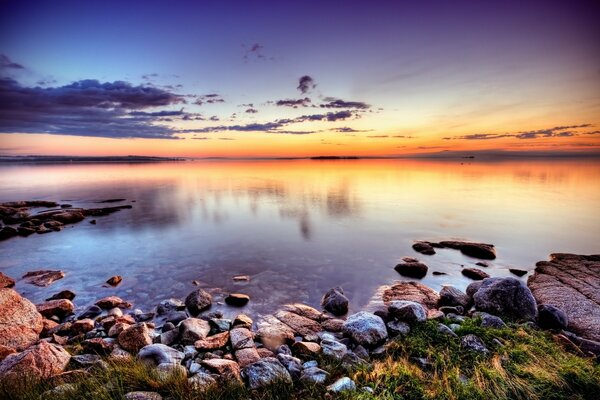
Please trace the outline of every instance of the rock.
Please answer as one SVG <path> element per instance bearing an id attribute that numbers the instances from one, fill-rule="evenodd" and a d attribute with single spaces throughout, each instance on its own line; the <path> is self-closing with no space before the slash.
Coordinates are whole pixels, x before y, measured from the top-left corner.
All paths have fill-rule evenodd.
<path id="1" fill-rule="evenodd" d="M 321 327 L 319 323 L 313 320 L 308 318 L 289 311 L 279 310 L 275 315 L 276 318 L 292 329 L 294 333 L 299 335 L 308 340 L 317 338 L 317 333 L 321 331 Z"/>
<path id="2" fill-rule="evenodd" d="M 529 271 L 518 269 L 510 268 L 509 271 L 510 272 L 515 275 L 519 277 L 521 277 L 527 274 L 528 272 Z"/>
<path id="3" fill-rule="evenodd" d="M 78 368 L 86 368 L 95 367 L 103 369 L 107 367 L 106 361 L 105 363 L 100 356 L 95 354 L 82 354 L 78 355 L 71 356 L 70 361 L 72 365 Z"/>
<path id="4" fill-rule="evenodd" d="M 369 348 L 374 347 L 387 338 L 387 330 L 385 324 L 381 318 L 373 314 L 363 311 L 362 311 L 348 317 L 343 326 L 342 331 L 353 339 L 357 343 Z"/>
<path id="5" fill-rule="evenodd" d="M 475 268 L 465 268 L 461 270 L 462 274 L 467 277 L 474 280 L 482 280 L 490 277 L 490 275 L 483 271 L 479 269 Z"/>
<path id="6" fill-rule="evenodd" d="M 475 265 L 486 268 L 489 267 L 489 264 L 485 262 L 478 262 L 476 263 L 475 264 Z"/>
<path id="7" fill-rule="evenodd" d="M 130 326 L 122 331 L 118 336 L 118 342 L 121 347 L 126 350 L 133 352 L 137 352 L 145 346 L 152 344 L 152 339 L 150 335 L 150 331 L 145 323 L 139 323 L 134 325 Z"/>
<path id="8" fill-rule="evenodd" d="M 543 329 L 557 329 L 559 330 L 566 329 L 568 325 L 568 317 L 563 311 L 556 307 L 549 304 L 543 304 L 538 307 L 538 325 Z"/>
<path id="9" fill-rule="evenodd" d="M 244 367 L 253 363 L 261 359 L 260 355 L 255 347 L 251 347 L 249 348 L 245 348 L 235 351 L 235 357 L 240 367 Z"/>
<path id="10" fill-rule="evenodd" d="M 417 242 L 412 245 L 413 249 L 418 252 L 425 255 L 431 255 L 436 254 L 434 247 L 428 242 Z"/>
<path id="11" fill-rule="evenodd" d="M 209 320 L 210 326 L 218 332 L 227 332 L 231 329 L 232 321 L 228 319 L 217 318 L 213 318 Z"/>
<path id="12" fill-rule="evenodd" d="M 322 351 L 322 353 L 326 356 L 333 358 L 337 360 L 342 360 L 348 351 L 347 346 L 337 341 L 329 339 L 323 339 L 320 344 Z"/>
<path id="13" fill-rule="evenodd" d="M 15 280 L 0 272 L 0 288 L 10 288 L 14 287 L 15 283 Z"/>
<path id="14" fill-rule="evenodd" d="M 106 281 L 106 283 L 112 286 L 117 286 L 122 281 L 122 277 L 118 275 L 114 276 L 113 276 Z"/>
<path id="15" fill-rule="evenodd" d="M 482 281 L 477 281 L 470 283 L 467 287 L 465 291 L 468 297 L 472 298 L 474 295 L 479 289 L 483 283 Z"/>
<path id="16" fill-rule="evenodd" d="M 25 377 L 41 380 L 47 379 L 63 372 L 70 360 L 70 354 L 60 346 L 43 341 L 28 348 L 22 352 L 9 355 L 0 363 L 0 376 L 10 379 L 21 380 Z"/>
<path id="17" fill-rule="evenodd" d="M 0 354 L 7 354 L 14 351 L 19 351 L 28 347 L 37 341 L 43 328 L 43 318 L 38 312 L 35 306 L 28 300 L 19 295 L 16 291 L 8 288 L 0 288 Z"/>
<path id="18" fill-rule="evenodd" d="M 384 287 L 382 295 L 382 301 L 386 304 L 394 300 L 404 300 L 413 301 L 419 303 L 429 310 L 436 309 L 439 299 L 439 295 L 437 292 L 422 284 L 417 282 L 396 282 L 390 287 Z"/>
<path id="19" fill-rule="evenodd" d="M 82 341 L 82 346 L 85 352 L 95 354 L 102 355 L 106 355 L 110 354 L 113 350 L 114 344 L 101 338 L 94 338 L 90 339 Z"/>
<path id="20" fill-rule="evenodd" d="M 452 314 L 460 315 L 464 314 L 464 308 L 461 306 L 441 306 L 439 309 L 439 311 L 443 312 L 445 314 L 454 313 Z"/>
<path id="21" fill-rule="evenodd" d="M 18 235 L 18 232 L 16 228 L 6 226 L 1 229 L 0 230 L 0 241 L 6 240 L 16 236 Z"/>
<path id="22" fill-rule="evenodd" d="M 578 336 L 571 332 L 564 331 L 561 333 L 578 346 L 583 352 L 596 357 L 600 357 L 600 342 L 591 340 L 584 338 Z"/>
<path id="23" fill-rule="evenodd" d="M 464 254 L 471 257 L 488 260 L 492 260 L 496 258 L 495 250 L 493 245 L 489 244 L 471 242 L 455 241 L 442 241 L 438 243 L 444 247 L 460 250 Z"/>
<path id="24" fill-rule="evenodd" d="M 57 300 L 64 299 L 72 301 L 75 297 L 75 293 L 70 290 L 64 290 L 57 293 L 46 299 L 46 301 Z"/>
<path id="25" fill-rule="evenodd" d="M 401 300 L 395 300 L 390 303 L 388 308 L 390 315 L 399 320 L 411 323 L 412 322 L 423 322 L 427 320 L 427 312 L 423 306 L 419 303 L 411 301 Z"/>
<path id="26" fill-rule="evenodd" d="M 234 328 L 229 332 L 229 336 L 231 343 L 232 348 L 235 352 L 235 350 L 250 348 L 254 348 L 255 346 L 252 333 L 249 329 L 243 328 Z"/>
<path id="27" fill-rule="evenodd" d="M 243 370 L 243 374 L 247 380 L 250 389 L 255 390 L 277 382 L 283 382 L 291 384 L 292 380 L 290 375 L 286 368 L 275 358 L 270 357 L 270 358 L 261 359 L 247 366 Z"/>
<path id="28" fill-rule="evenodd" d="M 225 303 L 231 306 L 239 307 L 243 307 L 244 306 L 249 302 L 250 298 L 249 296 L 245 294 L 236 293 L 232 293 L 225 297 Z"/>
<path id="29" fill-rule="evenodd" d="M 342 377 L 334 382 L 334 383 L 328 386 L 327 385 L 327 390 L 330 392 L 336 393 L 348 391 L 352 391 L 356 390 L 356 384 L 350 378 L 346 377 Z"/>
<path id="30" fill-rule="evenodd" d="M 71 224 L 76 223 L 81 221 L 85 218 L 84 214 L 80 211 L 72 210 L 61 212 L 51 214 L 51 218 L 56 221 L 60 222 L 64 224 Z"/>
<path id="31" fill-rule="evenodd" d="M 312 342 L 297 342 L 292 345 L 292 350 L 295 354 L 305 356 L 312 357 L 316 357 L 321 351 L 321 347 L 318 343 Z"/>
<path id="32" fill-rule="evenodd" d="M 83 313 L 77 318 L 81 319 L 90 318 L 94 318 L 102 313 L 102 309 L 96 305 L 92 305 Z"/>
<path id="33" fill-rule="evenodd" d="M 38 312 L 45 317 L 49 318 L 55 316 L 62 318 L 68 315 L 73 313 L 75 307 L 73 303 L 69 300 L 63 299 L 53 300 L 42 303 L 36 305 Z"/>
<path id="34" fill-rule="evenodd" d="M 131 304 L 127 302 L 116 296 L 109 296 L 98 300 L 95 304 L 98 306 L 102 309 L 110 309 L 118 307 L 119 308 L 130 308 Z"/>
<path id="35" fill-rule="evenodd" d="M 319 384 L 323 383 L 328 379 L 329 373 L 317 367 L 309 367 L 304 369 L 302 373 L 300 380 L 307 382 Z"/>
<path id="36" fill-rule="evenodd" d="M 86 333 L 93 330 L 95 327 L 95 323 L 93 320 L 89 319 L 82 319 L 80 320 L 74 321 L 72 325 L 71 324 L 71 329 L 75 334 L 82 333 Z"/>
<path id="37" fill-rule="evenodd" d="M 405 336 L 410 332 L 410 326 L 408 323 L 401 321 L 391 321 L 386 324 L 390 336 L 396 336 L 400 335 Z"/>
<path id="38" fill-rule="evenodd" d="M 344 294 L 343 290 L 339 287 L 336 287 L 329 290 L 323 297 L 321 301 L 321 304 L 325 310 L 326 310 L 337 316 L 344 315 L 348 312 L 348 308 L 349 300 Z"/>
<path id="39" fill-rule="evenodd" d="M 159 393 L 146 391 L 136 391 L 132 392 L 129 392 L 125 394 L 125 400 L 162 400 L 162 396 Z"/>
<path id="40" fill-rule="evenodd" d="M 229 332 L 224 332 L 209 336 L 204 339 L 197 340 L 194 344 L 195 348 L 199 351 L 209 351 L 218 349 L 226 346 L 229 340 Z"/>
<path id="41" fill-rule="evenodd" d="M 203 339 L 207 337 L 210 331 L 210 324 L 206 321 L 201 319 L 195 318 L 187 318 L 180 323 L 179 326 L 180 340 L 182 344 L 193 344 L 197 341 Z"/>
<path id="42" fill-rule="evenodd" d="M 405 262 L 396 265 L 394 269 L 403 276 L 420 279 L 426 276 L 428 268 L 425 264 L 418 262 Z"/>
<path id="43" fill-rule="evenodd" d="M 184 310 L 186 306 L 184 302 L 178 299 L 171 298 L 171 299 L 164 300 L 159 303 L 157 307 L 157 313 L 159 316 L 171 313 L 171 312 Z"/>
<path id="44" fill-rule="evenodd" d="M 440 323 L 437 327 L 438 332 L 451 337 L 457 337 L 457 335 L 452 329 L 445 325 Z"/>
<path id="45" fill-rule="evenodd" d="M 137 358 L 143 362 L 149 363 L 155 366 L 161 364 L 179 364 L 185 357 L 184 353 L 163 344 L 150 344 L 141 348 L 138 353 Z"/>
<path id="46" fill-rule="evenodd" d="M 171 363 L 165 363 L 159 364 L 156 368 L 157 373 L 159 379 L 165 381 L 174 377 L 181 378 L 187 378 L 187 369 L 183 366 L 179 364 Z"/>
<path id="47" fill-rule="evenodd" d="M 295 339 L 294 331 L 288 326 L 273 316 L 269 315 L 264 316 L 258 321 L 256 334 L 258 338 L 267 349 L 274 350 L 283 344 L 290 344 L 294 343 Z"/>
<path id="48" fill-rule="evenodd" d="M 300 359 L 297 358 L 290 355 L 284 354 L 277 354 L 277 358 L 282 365 L 286 368 L 293 380 L 294 379 L 299 379 L 301 375 L 303 369 L 303 365 Z"/>
<path id="49" fill-rule="evenodd" d="M 469 296 L 458 289 L 452 286 L 444 286 L 439 294 L 440 297 L 438 303 L 438 307 L 447 306 L 459 306 L 465 309 L 469 308 L 471 302 L 471 298 Z"/>
<path id="50" fill-rule="evenodd" d="M 216 373 L 220 375 L 223 379 L 241 381 L 240 374 L 240 370 L 239 366 L 235 361 L 223 359 L 211 359 L 207 360 L 203 360 L 200 364 L 208 370 Z"/>
<path id="51" fill-rule="evenodd" d="M 298 303 L 292 304 L 287 304 L 282 307 L 282 310 L 293 313 L 298 315 L 320 323 L 332 318 L 331 316 L 312 307 L 304 304 Z"/>
<path id="52" fill-rule="evenodd" d="M 236 282 L 249 282 L 250 280 L 250 276 L 246 275 L 238 275 L 231 278 Z"/>
<path id="53" fill-rule="evenodd" d="M 325 330 L 331 332 L 341 332 L 344 321 L 345 320 L 334 318 L 321 322 L 321 327 Z"/>
<path id="54" fill-rule="evenodd" d="M 506 328 L 507 326 L 502 319 L 496 316 L 485 313 L 480 313 L 481 321 L 481 327 L 500 329 Z"/>
<path id="55" fill-rule="evenodd" d="M 461 347 L 466 350 L 475 352 L 487 355 L 489 351 L 483 342 L 480 338 L 472 334 L 468 334 L 461 338 Z"/>
<path id="56" fill-rule="evenodd" d="M 217 383 L 215 379 L 209 374 L 201 372 L 199 372 L 194 375 L 188 379 L 188 383 L 194 391 L 202 391 L 211 386 Z"/>
<path id="57" fill-rule="evenodd" d="M 27 283 L 32 284 L 36 286 L 43 287 L 49 286 L 53 282 L 60 279 L 64 278 L 65 275 L 63 271 L 53 270 L 40 270 L 36 271 L 27 272 L 23 277 Z"/>
<path id="58" fill-rule="evenodd" d="M 567 317 L 569 330 L 580 337 L 594 341 L 600 342 L 600 289 L 600 255 L 580 255 L 559 253 L 550 255 L 550 261 L 541 261 L 536 264 L 535 272 L 528 279 L 528 285 L 539 305 L 552 305 L 563 311 Z"/>
<path id="59" fill-rule="evenodd" d="M 519 279 L 510 278 L 493 278 L 485 279 L 479 289 L 473 296 L 476 309 L 482 311 L 488 312 L 495 315 L 506 316 L 519 320 L 535 320 L 537 316 L 537 306 L 536 301 L 531 292 Z"/>
<path id="60" fill-rule="evenodd" d="M 302 364 L 304 369 L 309 368 L 316 367 L 318 366 L 318 362 L 315 360 L 310 360 L 312 361 L 307 361 Z"/>
<path id="61" fill-rule="evenodd" d="M 274 352 L 266 348 L 262 347 L 258 348 L 257 349 L 257 353 L 259 354 L 260 358 L 271 357 L 275 357 L 275 356 Z"/>
<path id="62" fill-rule="evenodd" d="M 251 318 L 244 314 L 238 314 L 234 319 L 232 323 L 232 327 L 244 327 L 248 329 L 252 329 L 253 321 Z"/>
<path id="63" fill-rule="evenodd" d="M 192 292 L 186 297 L 185 302 L 185 306 L 187 307 L 191 314 L 195 316 L 211 307 L 212 303 L 212 297 L 209 293 L 202 289 L 197 289 Z M 161 314 L 160 310 L 158 314 Z"/>

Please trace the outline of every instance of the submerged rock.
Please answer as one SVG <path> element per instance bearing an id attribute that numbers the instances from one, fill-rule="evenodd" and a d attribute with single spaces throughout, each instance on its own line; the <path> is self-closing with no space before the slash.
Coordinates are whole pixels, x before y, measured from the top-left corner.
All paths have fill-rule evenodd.
<path id="1" fill-rule="evenodd" d="M 444 247 L 460 250 L 464 254 L 471 257 L 483 259 L 488 260 L 492 260 L 496 258 L 495 250 L 493 245 L 481 243 L 460 241 L 442 241 L 438 243 Z"/>
<path id="2" fill-rule="evenodd" d="M 45 287 L 49 285 L 53 282 L 60 279 L 64 278 L 65 275 L 63 271 L 55 270 L 39 270 L 37 271 L 31 271 L 26 273 L 23 277 L 27 283 L 37 286 L 41 287 Z"/>
<path id="3" fill-rule="evenodd" d="M 425 255 L 431 255 L 436 254 L 434 247 L 428 242 L 417 242 L 412 245 L 413 249 L 418 252 Z"/>
<path id="4" fill-rule="evenodd" d="M 490 275 L 483 271 L 479 269 L 475 268 L 465 268 L 461 270 L 462 274 L 467 277 L 474 280 L 482 280 L 490 277 Z"/>

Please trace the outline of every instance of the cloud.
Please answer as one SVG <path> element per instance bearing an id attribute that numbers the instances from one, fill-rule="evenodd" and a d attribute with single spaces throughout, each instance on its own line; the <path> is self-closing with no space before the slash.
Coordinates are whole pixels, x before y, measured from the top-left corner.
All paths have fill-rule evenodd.
<path id="1" fill-rule="evenodd" d="M 370 105 L 363 102 L 353 101 L 346 101 L 339 99 L 328 97 L 324 99 L 326 103 L 320 105 L 321 108 L 351 108 L 365 110 L 370 108 Z"/>
<path id="2" fill-rule="evenodd" d="M 354 133 L 372 131 L 370 130 L 358 130 L 353 128 L 347 127 L 340 127 L 336 128 L 332 128 L 331 131 L 343 133 Z"/>
<path id="3" fill-rule="evenodd" d="M 303 94 L 305 94 L 316 87 L 317 86 L 313 78 L 307 75 L 300 77 L 299 79 L 299 83 L 297 87 L 298 90 Z"/>
<path id="4" fill-rule="evenodd" d="M 255 113 L 259 113 L 257 112 L 259 111 L 254 108 L 249 108 L 245 110 L 245 113 L 250 113 L 254 114 Z"/>
<path id="5" fill-rule="evenodd" d="M 464 140 L 490 140 L 510 137 L 523 140 L 542 138 L 559 137 L 566 137 L 579 136 L 586 133 L 573 132 L 573 129 L 587 128 L 593 125 L 589 124 L 579 124 L 581 125 L 558 126 L 550 128 L 537 130 L 526 131 L 522 131 L 514 133 L 507 133 L 493 134 L 481 133 L 450 137 L 444 137 L 443 140 L 453 140 L 457 139 Z"/>
<path id="6" fill-rule="evenodd" d="M 311 102 L 311 101 L 307 96 L 306 98 L 300 99 L 289 99 L 279 100 L 274 103 L 278 106 L 284 106 L 296 108 L 301 107 L 307 107 Z"/>
<path id="7" fill-rule="evenodd" d="M 144 109 L 186 103 L 183 97 L 162 89 L 141 85 L 136 86 L 124 81 L 106 82 L 90 79 L 77 81 L 65 86 L 49 87 L 26 87 L 11 78 L 0 77 L 0 133 L 40 133 L 118 138 L 163 138 L 176 139 L 174 130 L 166 126 L 153 124 L 155 118 L 160 117 L 151 113 L 137 115 L 133 114 Z"/>
<path id="8" fill-rule="evenodd" d="M 247 46 L 243 43 L 242 46 L 245 50 L 244 52 L 243 59 L 245 63 L 252 59 L 260 60 L 264 61 L 265 60 L 274 60 L 274 57 L 267 57 L 263 52 L 265 47 L 259 43 L 254 43 L 254 44 Z"/>
<path id="9" fill-rule="evenodd" d="M 3 54 L 0 54 L 0 69 L 24 69 L 26 68 L 22 65 L 12 61 L 9 57 Z"/>
<path id="10" fill-rule="evenodd" d="M 225 101 L 220 95 L 215 93 L 210 93 L 212 94 L 201 95 L 197 96 L 196 101 L 194 101 L 194 104 L 199 105 L 207 104 L 224 103 Z"/>

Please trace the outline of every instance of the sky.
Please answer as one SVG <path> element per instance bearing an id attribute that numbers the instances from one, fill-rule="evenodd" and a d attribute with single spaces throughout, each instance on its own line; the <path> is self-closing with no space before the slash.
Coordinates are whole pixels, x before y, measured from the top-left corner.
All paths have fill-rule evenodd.
<path id="1" fill-rule="evenodd" d="M 600 152 L 600 6 L 590 1 L 363 1 L 292 2 L 280 1 L 213 2 L 171 1 L 26 1 L 0 0 L 0 155 L 141 155 L 195 157 L 294 157 L 332 155 L 388 156 L 447 151 Z"/>

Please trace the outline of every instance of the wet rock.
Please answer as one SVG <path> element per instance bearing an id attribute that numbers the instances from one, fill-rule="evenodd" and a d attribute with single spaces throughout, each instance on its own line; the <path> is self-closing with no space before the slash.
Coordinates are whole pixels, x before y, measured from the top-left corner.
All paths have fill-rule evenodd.
<path id="1" fill-rule="evenodd" d="M 98 300 L 95 304 L 98 306 L 103 309 L 109 309 L 118 307 L 119 308 L 130 308 L 131 304 L 123 300 L 119 297 L 115 296 L 109 296 Z"/>
<path id="2" fill-rule="evenodd" d="M 471 242 L 457 241 L 442 241 L 438 243 L 444 247 L 460 250 L 464 254 L 471 257 L 483 259 L 488 260 L 492 260 L 496 258 L 495 250 L 493 245 L 489 244 Z"/>
<path id="3" fill-rule="evenodd" d="M 334 382 L 334 383 L 326 387 L 329 392 L 337 393 L 356 390 L 356 384 L 350 378 L 346 377 L 342 377 Z"/>
<path id="4" fill-rule="evenodd" d="M 143 362 L 150 363 L 151 365 L 168 364 L 179 364 L 185 357 L 184 353 L 163 344 L 151 344 L 145 346 L 140 349 L 137 358 Z"/>
<path id="5" fill-rule="evenodd" d="M 15 280 L 0 272 L 0 288 L 10 288 L 14 287 L 15 283 Z"/>
<path id="6" fill-rule="evenodd" d="M 323 297 L 321 301 L 321 304 L 325 310 L 326 310 L 337 316 L 344 315 L 348 312 L 348 308 L 349 300 L 344 294 L 343 290 L 339 287 L 336 287 L 329 290 Z"/>
<path id="7" fill-rule="evenodd" d="M 390 302 L 388 308 L 390 315 L 399 320 L 411 323 L 414 322 L 423 322 L 427 320 L 427 312 L 423 306 L 419 303 L 411 301 L 401 300 L 395 300 Z"/>
<path id="8" fill-rule="evenodd" d="M 475 352 L 487 355 L 489 351 L 483 342 L 480 338 L 472 334 L 468 334 L 461 338 L 461 347 L 466 350 Z"/>
<path id="9" fill-rule="evenodd" d="M 106 281 L 106 283 L 112 286 L 117 286 L 122 281 L 122 277 L 118 275 L 114 276 L 113 276 Z"/>
<path id="10" fill-rule="evenodd" d="M 170 298 L 172 299 L 167 299 L 160 302 L 157 307 L 157 313 L 159 316 L 167 314 L 171 312 L 184 310 L 186 306 L 184 302 L 178 299 Z"/>
<path id="11" fill-rule="evenodd" d="M 102 313 L 102 309 L 96 305 L 92 305 L 84 312 L 77 318 L 81 319 L 90 318 L 94 318 Z"/>
<path id="12" fill-rule="evenodd" d="M 538 307 L 538 325 L 543 329 L 566 329 L 568 325 L 568 318 L 566 314 L 561 310 L 557 307 L 553 306 L 549 304 L 543 304 Z"/>
<path id="13" fill-rule="evenodd" d="M 229 332 L 228 331 L 220 333 L 210 336 L 209 336 L 204 339 L 197 340 L 194 344 L 195 348 L 199 351 L 209 351 L 218 349 L 226 346 L 229 340 Z"/>
<path id="14" fill-rule="evenodd" d="M 31 271 L 26 273 L 23 278 L 27 283 L 32 284 L 36 286 L 43 287 L 49 286 L 53 282 L 57 280 L 61 279 L 65 276 L 64 272 L 56 270 L 39 270 L 37 271 Z"/>
<path id="15" fill-rule="evenodd" d="M 510 272 L 515 275 L 519 277 L 521 277 L 527 274 L 528 272 L 529 271 L 518 269 L 510 268 L 509 271 Z"/>
<path id="16" fill-rule="evenodd" d="M 19 295 L 16 291 L 8 288 L 2 288 L 0 291 L 0 354 L 8 354 L 9 352 L 21 350 L 29 346 L 37 341 L 43 328 L 43 319 L 33 304 L 28 300 Z"/>
<path id="17" fill-rule="evenodd" d="M 550 261 L 541 261 L 536 264 L 535 272 L 528 280 L 528 285 L 539 305 L 552 305 L 563 311 L 567 317 L 569 330 L 580 337 L 594 341 L 600 342 L 600 284 L 600 255 L 580 255 L 559 253 L 550 255 Z"/>
<path id="18" fill-rule="evenodd" d="M 513 278 L 491 278 L 484 280 L 481 286 L 473 296 L 476 309 L 496 315 L 505 316 L 519 320 L 534 320 L 537 316 L 537 304 L 530 290 L 520 280 Z"/>
<path id="19" fill-rule="evenodd" d="M 490 277 L 490 275 L 483 271 L 479 269 L 475 268 L 465 268 L 461 270 L 462 274 L 467 277 L 474 280 L 482 280 Z"/>
<path id="20" fill-rule="evenodd" d="M 286 368 L 275 358 L 269 358 L 261 359 L 247 366 L 243 370 L 243 376 L 248 380 L 248 385 L 252 390 L 261 388 L 277 382 L 283 382 L 291 384 L 292 380 L 290 375 Z"/>
<path id="21" fill-rule="evenodd" d="M 239 307 L 243 307 L 244 306 L 249 302 L 250 298 L 248 295 L 239 293 L 232 293 L 225 297 L 225 303 L 231 306 Z"/>
<path id="22" fill-rule="evenodd" d="M 195 318 L 187 318 L 181 322 L 179 326 L 180 338 L 181 343 L 185 345 L 188 344 L 193 344 L 197 341 L 203 339 L 207 337 L 210 331 L 210 324 L 206 321 L 201 319 Z"/>
<path id="23" fill-rule="evenodd" d="M 312 367 L 304 368 L 303 372 L 302 372 L 300 380 L 311 383 L 322 384 L 328 379 L 329 373 L 315 366 L 316 367 Z"/>
<path id="24" fill-rule="evenodd" d="M 46 301 L 57 300 L 64 299 L 72 301 L 75 297 L 75 293 L 70 290 L 64 290 L 57 293 L 46 299 Z"/>
<path id="25" fill-rule="evenodd" d="M 389 321 L 386 325 L 388 329 L 390 336 L 396 336 L 400 335 L 405 336 L 410 332 L 410 326 L 408 323 L 401 321 Z"/>
<path id="26" fill-rule="evenodd" d="M 405 262 L 396 265 L 394 269 L 403 276 L 420 279 L 426 276 L 428 268 L 425 264 L 418 262 Z"/>
<path id="27" fill-rule="evenodd" d="M 440 296 L 438 304 L 439 307 L 446 306 L 459 306 L 465 309 L 469 308 L 471 302 L 471 298 L 469 296 L 453 286 L 444 286 L 438 295 Z"/>
<path id="28" fill-rule="evenodd" d="M 145 346 L 152 344 L 152 339 L 150 335 L 150 331 L 145 323 L 139 323 L 134 325 L 130 326 L 122 331 L 118 336 L 118 342 L 121 347 L 126 350 L 133 352 L 137 352 Z"/>
<path id="29" fill-rule="evenodd" d="M 381 318 L 373 314 L 363 311 L 362 311 L 348 317 L 342 328 L 343 332 L 351 337 L 357 343 L 369 348 L 375 347 L 378 344 L 387 338 L 387 330 L 385 324 Z"/>
<path id="30" fill-rule="evenodd" d="M 244 314 L 238 314 L 234 319 L 232 323 L 232 327 L 243 327 L 248 329 L 252 329 L 253 320 L 251 318 Z"/>
<path id="31" fill-rule="evenodd" d="M 135 391 L 133 392 L 129 392 L 125 394 L 125 400 L 161 400 L 163 399 L 161 395 L 159 393 L 146 391 Z"/>
<path id="32" fill-rule="evenodd" d="M 275 315 L 276 318 L 292 329 L 294 333 L 299 335 L 306 339 L 313 339 L 317 337 L 317 333 L 321 331 L 321 327 L 319 323 L 313 320 L 308 318 L 289 311 L 279 310 Z"/>
<path id="33" fill-rule="evenodd" d="M 74 309 L 74 304 L 70 300 L 62 299 L 57 300 L 53 300 L 42 303 L 36 305 L 38 312 L 45 317 L 49 318 L 55 316 L 62 318 L 68 315 L 73 313 Z"/>
<path id="34" fill-rule="evenodd" d="M 310 357 L 316 357 L 321 351 L 321 347 L 318 343 L 312 342 L 297 342 L 292 345 L 292 350 L 296 355 L 300 355 Z"/>
<path id="35" fill-rule="evenodd" d="M 211 307 L 212 303 L 212 297 L 209 293 L 202 289 L 197 289 L 192 292 L 186 297 L 185 302 L 185 306 L 187 307 L 191 314 L 195 316 Z M 160 310 L 158 314 L 161 314 Z"/>
<path id="36" fill-rule="evenodd" d="M 208 370 L 216 373 L 220 375 L 222 379 L 228 380 L 232 380 L 241 381 L 239 365 L 235 361 L 223 359 L 211 359 L 207 360 L 203 360 L 201 363 L 202 366 Z"/>
<path id="37" fill-rule="evenodd" d="M 28 348 L 22 352 L 9 355 L 0 364 L 0 376 L 9 379 L 22 380 L 24 376 L 35 379 L 41 380 L 50 378 L 64 371 L 70 359 L 70 354 L 60 346 L 42 341 L 41 342 Z"/>
<path id="38" fill-rule="evenodd" d="M 431 255 L 436 254 L 434 247 L 428 242 L 417 242 L 412 245 L 413 249 L 418 252 L 425 255 Z"/>
<path id="39" fill-rule="evenodd" d="M 18 232 L 16 228 L 6 226 L 1 229 L 0 230 L 0 241 L 6 240 L 16 236 L 18 235 Z"/>
<path id="40" fill-rule="evenodd" d="M 337 341 L 329 339 L 323 339 L 320 344 L 322 351 L 322 353 L 326 356 L 333 358 L 337 360 L 342 360 L 348 351 L 347 346 Z"/>

